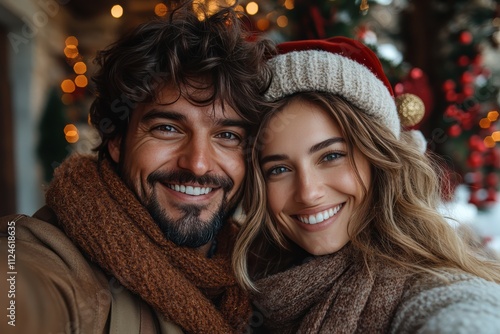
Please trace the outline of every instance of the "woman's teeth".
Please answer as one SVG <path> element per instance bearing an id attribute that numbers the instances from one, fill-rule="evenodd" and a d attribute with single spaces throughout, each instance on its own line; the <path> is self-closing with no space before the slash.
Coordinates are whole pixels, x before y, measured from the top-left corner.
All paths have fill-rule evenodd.
<path id="1" fill-rule="evenodd" d="M 341 204 L 337 206 L 337 207 L 329 209 L 313 215 L 298 215 L 297 218 L 302 222 L 308 224 L 316 224 L 321 222 L 332 217 L 342 208 L 343 204 Z"/>

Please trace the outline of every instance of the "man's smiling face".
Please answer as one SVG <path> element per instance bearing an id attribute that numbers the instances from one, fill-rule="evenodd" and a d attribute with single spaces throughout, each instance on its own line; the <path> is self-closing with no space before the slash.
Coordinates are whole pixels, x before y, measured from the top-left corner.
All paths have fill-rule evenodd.
<path id="1" fill-rule="evenodd" d="M 239 191 L 245 175 L 244 146 L 247 124 L 227 103 L 223 112 L 221 105 L 195 106 L 178 94 L 178 90 L 167 87 L 161 93 L 160 103 L 154 103 L 138 107 L 131 115 L 127 133 L 122 144 L 120 137 L 111 141 L 108 147 L 112 159 L 119 164 L 121 176 L 142 203 L 149 211 L 168 239 L 179 245 L 197 248 L 209 243 L 235 207 L 239 196 Z"/>

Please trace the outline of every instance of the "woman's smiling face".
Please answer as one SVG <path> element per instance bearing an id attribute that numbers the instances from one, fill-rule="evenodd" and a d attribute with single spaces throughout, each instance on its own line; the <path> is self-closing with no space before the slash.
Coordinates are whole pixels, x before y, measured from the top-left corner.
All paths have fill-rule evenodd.
<path id="1" fill-rule="evenodd" d="M 280 230 L 291 240 L 308 252 L 314 255 L 324 255 L 336 252 L 349 241 L 348 224 L 353 212 L 364 198 L 363 185 L 359 183 L 349 161 L 348 154 L 354 154 L 354 161 L 358 172 L 365 187 L 369 186 L 371 176 L 369 163 L 358 151 L 348 152 L 346 143 L 337 124 L 323 109 L 312 103 L 299 99 L 294 99 L 270 119 L 263 131 L 265 136 L 259 162 L 266 180 L 268 207 Z M 278 124 L 282 126 L 272 126 Z"/>

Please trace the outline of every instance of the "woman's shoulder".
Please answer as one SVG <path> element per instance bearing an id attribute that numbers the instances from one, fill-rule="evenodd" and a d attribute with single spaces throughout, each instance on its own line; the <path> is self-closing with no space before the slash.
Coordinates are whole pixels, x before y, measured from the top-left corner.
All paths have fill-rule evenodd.
<path id="1" fill-rule="evenodd" d="M 407 287 L 394 317 L 392 325 L 392 332 L 403 333 L 412 333 L 416 332 L 423 333 L 497 333 L 500 326 L 500 285 L 486 280 L 476 276 L 455 270 L 440 270 L 439 275 L 425 274 L 415 275 L 407 281 Z"/>

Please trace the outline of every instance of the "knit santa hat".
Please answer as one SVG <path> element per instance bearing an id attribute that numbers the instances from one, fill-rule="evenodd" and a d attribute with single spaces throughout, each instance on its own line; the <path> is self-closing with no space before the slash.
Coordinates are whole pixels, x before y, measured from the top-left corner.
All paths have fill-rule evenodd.
<path id="1" fill-rule="evenodd" d="M 274 73 L 271 85 L 264 97 L 269 101 L 275 101 L 292 94 L 300 92 L 315 91 L 329 92 L 341 96 L 360 109 L 387 126 L 396 138 L 400 138 L 401 128 L 400 116 L 402 116 L 404 126 L 412 126 L 416 124 L 422 119 L 424 112 L 423 103 L 417 96 L 406 94 L 395 100 L 392 86 L 383 71 L 382 65 L 373 51 L 359 41 L 344 37 L 333 37 L 328 39 L 318 40 L 307 40 L 287 42 L 278 45 L 279 54 L 274 57 L 269 61 Z M 420 132 L 414 131 L 414 137 L 421 150 L 425 150 L 425 140 Z M 398 116 L 398 106 L 400 111 Z"/>

